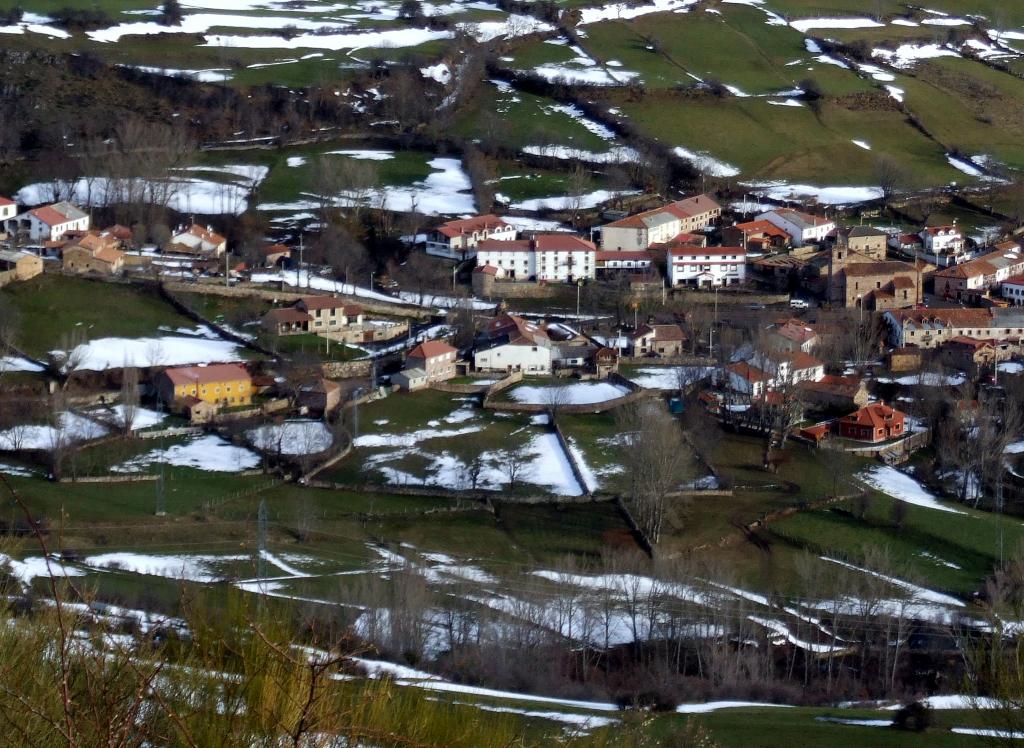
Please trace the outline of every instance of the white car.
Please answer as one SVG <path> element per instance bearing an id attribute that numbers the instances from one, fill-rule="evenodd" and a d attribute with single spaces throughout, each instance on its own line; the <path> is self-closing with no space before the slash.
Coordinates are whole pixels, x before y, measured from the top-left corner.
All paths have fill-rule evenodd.
<path id="1" fill-rule="evenodd" d="M 810 309 L 810 303 L 806 300 L 797 298 L 792 298 L 789 303 L 791 309 Z"/>

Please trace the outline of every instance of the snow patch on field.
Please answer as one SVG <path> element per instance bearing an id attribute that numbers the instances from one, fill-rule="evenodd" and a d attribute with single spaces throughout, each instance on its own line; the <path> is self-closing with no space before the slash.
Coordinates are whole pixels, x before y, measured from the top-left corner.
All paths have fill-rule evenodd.
<path id="1" fill-rule="evenodd" d="M 103 437 L 109 433 L 107 429 L 91 420 L 70 412 L 62 412 L 55 420 L 55 424 L 39 425 L 25 425 L 15 426 L 0 432 L 0 450 L 12 451 L 27 450 L 49 450 L 74 443 Z"/>
<path id="2" fill-rule="evenodd" d="M 843 186 L 829 186 L 825 187 L 779 182 L 759 182 L 746 185 L 756 194 L 778 201 L 794 200 L 798 201 L 811 198 L 822 204 L 835 205 L 849 205 L 876 200 L 882 197 L 881 188 L 871 187 Z"/>
<path id="3" fill-rule="evenodd" d="M 849 29 L 872 28 L 880 28 L 886 25 L 869 18 L 812 18 L 793 21 L 788 25 L 804 34 L 811 29 Z"/>
<path id="4" fill-rule="evenodd" d="M 673 152 L 679 157 L 690 162 L 698 170 L 711 176 L 722 177 L 731 177 L 739 174 L 741 170 L 730 164 L 716 159 L 708 154 L 692 151 L 681 146 L 673 148 Z"/>
<path id="5" fill-rule="evenodd" d="M 125 366 L 145 367 L 211 363 L 233 362 L 242 360 L 240 346 L 230 341 L 165 336 L 161 337 L 131 339 L 123 338 L 100 338 L 76 347 L 71 358 L 80 361 L 78 369 L 96 371 L 121 368 Z M 54 355 L 63 355 L 61 351 L 54 351 Z"/>
<path id="6" fill-rule="evenodd" d="M 650 4 L 633 5 L 624 2 L 614 3 L 596 7 L 582 8 L 580 14 L 580 26 L 608 20 L 622 20 L 634 18 L 648 14 L 662 12 L 685 12 L 692 6 L 697 4 L 698 0 L 655 0 Z"/>
<path id="7" fill-rule="evenodd" d="M 213 565 L 220 562 L 243 561 L 251 557 L 242 555 L 230 556 L 202 555 L 148 555 L 126 552 L 115 552 L 86 557 L 83 561 L 83 565 L 98 569 L 127 571 L 132 573 L 205 583 L 217 582 L 224 578 L 216 571 Z"/>
<path id="8" fill-rule="evenodd" d="M 333 436 L 328 426 L 321 421 L 303 420 L 290 420 L 280 424 L 270 424 L 248 431 L 247 435 L 255 448 L 267 452 L 286 455 L 312 455 L 321 453 L 330 448 L 333 442 Z"/>
<path id="9" fill-rule="evenodd" d="M 875 48 L 872 52 L 872 56 L 878 58 L 899 69 L 907 69 L 913 67 L 918 61 L 943 57 L 960 57 L 957 52 L 942 45 L 934 43 L 928 44 L 908 44 L 901 45 L 894 50 L 882 48 Z"/>
<path id="10" fill-rule="evenodd" d="M 630 381 L 645 389 L 673 390 L 679 389 L 681 378 L 684 384 L 698 381 L 707 377 L 714 371 L 712 367 L 690 366 L 682 367 L 656 367 L 640 369 L 629 377 Z"/>
<path id="11" fill-rule="evenodd" d="M 282 36 L 266 35 L 206 35 L 204 46 L 215 47 L 262 49 L 312 49 L 334 50 L 368 48 L 402 48 L 418 46 L 431 41 L 453 38 L 454 32 L 446 30 L 435 30 L 412 28 L 329 34 L 305 33 L 287 39 Z"/>
<path id="12" fill-rule="evenodd" d="M 924 489 L 918 481 L 890 466 L 877 466 L 858 474 L 859 479 L 871 486 L 891 497 L 904 502 L 918 506 L 955 514 L 967 514 L 966 512 L 941 504 L 936 497 Z"/>
<path id="13" fill-rule="evenodd" d="M 175 444 L 165 449 L 159 448 L 138 456 L 113 468 L 112 472 L 125 473 L 140 472 L 151 464 L 162 464 L 179 467 L 187 467 L 210 472 L 237 472 L 257 467 L 260 463 L 260 457 L 249 450 L 232 444 L 218 436 L 210 434 L 198 437 L 181 444 Z"/>
<path id="14" fill-rule="evenodd" d="M 520 403 L 543 405 L 554 403 L 560 405 L 599 404 L 630 394 L 627 388 L 605 382 L 581 382 L 576 384 L 553 386 L 542 386 L 520 385 L 509 391 L 509 398 Z"/>

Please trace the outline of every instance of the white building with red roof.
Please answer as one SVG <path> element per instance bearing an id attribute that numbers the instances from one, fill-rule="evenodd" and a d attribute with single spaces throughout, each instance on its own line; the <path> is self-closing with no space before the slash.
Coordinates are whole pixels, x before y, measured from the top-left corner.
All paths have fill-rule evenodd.
<path id="1" fill-rule="evenodd" d="M 824 217 L 814 215 L 790 208 L 778 208 L 757 216 L 756 221 L 767 221 L 789 235 L 792 239 L 792 246 L 800 247 L 806 244 L 818 244 L 824 241 L 837 227 L 835 221 Z"/>
<path id="2" fill-rule="evenodd" d="M 504 241 L 489 239 L 479 243 L 476 248 L 477 267 L 493 267 L 497 279 L 532 280 L 547 282 L 573 282 L 580 279 L 593 279 L 596 275 L 597 248 L 592 242 L 567 233 L 540 234 L 531 239 Z"/>
<path id="3" fill-rule="evenodd" d="M 186 228 L 180 230 L 173 235 L 165 249 L 170 252 L 217 257 L 222 256 L 226 250 L 227 244 L 227 239 L 213 230 L 209 225 L 205 227 L 193 224 Z"/>
<path id="4" fill-rule="evenodd" d="M 9 219 L 14 218 L 17 214 L 17 204 L 12 200 L 6 197 L 0 196 L 0 221 L 6 221 Z"/>
<path id="5" fill-rule="evenodd" d="M 433 340 L 421 343 L 408 352 L 404 369 L 419 369 L 425 373 L 428 383 L 447 380 L 455 376 L 458 350 L 443 341 Z"/>
<path id="6" fill-rule="evenodd" d="M 6 231 L 37 242 L 61 241 L 68 232 L 88 230 L 90 225 L 89 215 L 70 202 L 61 202 L 50 205 L 42 206 L 14 216 L 5 221 Z"/>
<path id="7" fill-rule="evenodd" d="M 740 284 L 744 281 L 746 273 L 746 249 L 742 247 L 702 247 L 684 244 L 669 244 L 666 259 L 670 286 L 689 285 L 700 287 L 714 287 Z"/>
<path id="8" fill-rule="evenodd" d="M 475 250 L 479 243 L 486 240 L 501 241 L 515 240 L 517 236 L 517 228 L 492 213 L 464 219 L 453 220 L 442 224 L 427 234 L 426 254 L 457 260 L 464 260 L 475 256 Z"/>
<path id="9" fill-rule="evenodd" d="M 543 326 L 519 316 L 506 314 L 493 320 L 488 326 L 486 331 L 488 342 L 474 350 L 474 368 L 479 371 L 512 372 L 518 371 L 529 374 L 550 374 L 555 351 L 551 340 Z"/>
<path id="10" fill-rule="evenodd" d="M 600 228 L 602 251 L 636 251 L 648 249 L 651 245 L 666 242 L 682 233 L 703 231 L 721 216 L 721 206 L 707 195 L 698 195 L 615 221 Z"/>

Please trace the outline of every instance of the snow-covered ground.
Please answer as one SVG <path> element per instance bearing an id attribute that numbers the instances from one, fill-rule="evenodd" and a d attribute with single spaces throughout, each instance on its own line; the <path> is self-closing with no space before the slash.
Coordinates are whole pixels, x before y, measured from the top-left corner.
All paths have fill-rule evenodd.
<path id="1" fill-rule="evenodd" d="M 188 467 L 211 472 L 238 472 L 259 467 L 261 457 L 250 450 L 234 445 L 218 436 L 209 433 L 166 448 L 157 448 L 133 458 L 112 468 L 112 472 L 131 473 L 140 472 L 152 464 L 162 464 L 180 467 Z"/>
<path id="2" fill-rule="evenodd" d="M 740 169 L 723 161 L 717 159 L 706 153 L 698 152 L 679 146 L 673 149 L 675 155 L 691 163 L 697 170 L 710 176 L 721 177 L 731 177 L 740 174 Z"/>
<path id="3" fill-rule="evenodd" d="M 695 382 L 709 376 L 713 371 L 713 367 L 689 366 L 680 367 L 654 367 L 639 369 L 629 377 L 630 381 L 646 389 L 672 390 L 679 389 L 681 380 L 685 383 Z"/>
<path id="4" fill-rule="evenodd" d="M 269 170 L 264 166 L 230 165 L 187 170 L 193 172 L 214 172 L 227 176 L 228 181 L 216 181 L 194 176 L 176 175 L 160 182 L 136 180 L 131 184 L 121 180 L 104 178 L 82 178 L 73 183 L 61 183 L 59 193 L 64 196 L 71 195 L 70 199 L 81 205 L 104 206 L 124 201 L 126 194 L 150 193 L 154 202 L 164 203 L 170 208 L 184 214 L 198 213 L 211 215 L 224 214 L 237 215 L 247 210 L 249 194 L 266 176 Z M 15 198 L 21 204 L 36 205 L 52 201 L 54 186 L 51 181 L 28 184 L 16 193 Z"/>
<path id="5" fill-rule="evenodd" d="M 77 369 L 96 371 L 120 368 L 125 366 L 152 367 L 242 361 L 241 346 L 231 341 L 194 337 L 161 336 L 138 338 L 100 338 L 76 347 L 71 355 L 71 359 L 78 362 Z M 59 356 L 63 352 L 53 352 Z"/>
<path id="6" fill-rule="evenodd" d="M 521 385 L 509 390 L 508 395 L 511 399 L 519 403 L 549 405 L 553 403 L 557 405 L 580 404 L 586 405 L 606 402 L 629 394 L 629 390 L 624 387 L 606 382 L 580 382 L 575 384 L 544 386 Z"/>
<path id="7" fill-rule="evenodd" d="M 759 182 L 746 185 L 754 195 L 761 195 L 777 201 L 813 199 L 820 203 L 831 205 L 851 205 L 878 199 L 882 197 L 881 189 L 876 187 L 838 186 L 827 186 L 823 187 L 782 182 Z"/>
<path id="8" fill-rule="evenodd" d="M 209 583 L 221 580 L 224 576 L 217 572 L 215 564 L 249 560 L 251 556 L 239 555 L 231 555 L 221 556 L 200 554 L 184 555 L 150 555 L 127 552 L 113 552 L 85 557 L 82 561 L 82 565 L 96 569 L 127 571 L 138 574 L 163 577 L 173 579 Z"/>
<path id="9" fill-rule="evenodd" d="M 11 427 L 0 432 L 0 450 L 14 451 L 23 450 L 50 450 L 67 446 L 74 443 L 103 437 L 109 433 L 107 429 L 91 420 L 70 412 L 61 412 L 53 424 L 38 425 L 28 424 Z"/>
<path id="10" fill-rule="evenodd" d="M 280 424 L 270 424 L 248 431 L 247 435 L 254 446 L 262 451 L 287 455 L 311 455 L 323 452 L 330 448 L 333 442 L 333 436 L 329 427 L 323 421 L 303 420 L 290 420 Z"/>
<path id="11" fill-rule="evenodd" d="M 954 514 L 966 514 L 966 512 L 941 504 L 936 497 L 927 491 L 915 480 L 910 476 L 890 466 L 875 466 L 859 474 L 859 479 L 883 493 L 901 501 L 911 504 Z"/>
<path id="12" fill-rule="evenodd" d="M 27 359 L 14 356 L 0 356 L 0 374 L 11 372 L 28 372 L 37 373 L 45 370 L 41 366 Z"/>

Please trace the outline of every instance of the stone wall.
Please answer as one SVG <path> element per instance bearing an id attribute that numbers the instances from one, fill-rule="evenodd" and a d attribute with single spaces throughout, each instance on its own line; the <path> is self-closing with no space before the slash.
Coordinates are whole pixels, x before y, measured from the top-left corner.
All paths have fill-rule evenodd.
<path id="1" fill-rule="evenodd" d="M 200 293 L 239 298 L 254 297 L 280 301 L 293 301 L 304 297 L 333 295 L 316 289 L 284 290 L 291 287 L 285 286 L 281 289 L 268 289 L 266 285 L 259 285 L 246 282 L 239 282 L 226 287 L 215 279 L 201 279 L 193 283 L 186 283 L 178 281 L 169 281 L 164 284 L 167 289 L 173 292 Z M 395 316 L 415 318 L 424 318 L 430 315 L 431 311 L 410 305 L 392 304 L 377 300 L 356 296 L 337 294 L 338 297 L 352 302 L 371 312 Z"/>
<path id="2" fill-rule="evenodd" d="M 484 298 L 502 298 L 527 299 L 550 298 L 556 294 L 559 283 L 543 284 L 533 281 L 518 281 L 498 280 L 486 273 L 474 272 L 472 276 L 472 286 L 474 295 Z"/>
<path id="3" fill-rule="evenodd" d="M 355 361 L 333 362 L 324 362 L 321 367 L 324 377 L 331 379 L 341 379 L 348 378 L 365 377 L 370 375 L 372 367 L 372 359 L 361 359 Z"/>

